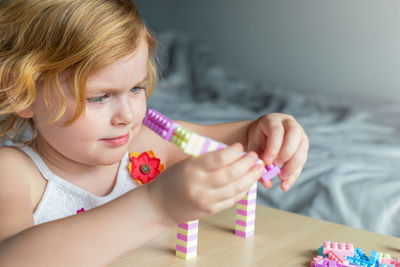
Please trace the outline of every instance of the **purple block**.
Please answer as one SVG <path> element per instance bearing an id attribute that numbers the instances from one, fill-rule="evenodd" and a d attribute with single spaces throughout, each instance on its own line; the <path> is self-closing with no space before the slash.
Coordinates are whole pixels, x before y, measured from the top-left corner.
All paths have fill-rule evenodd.
<path id="1" fill-rule="evenodd" d="M 278 175 L 280 173 L 280 169 L 274 165 L 273 164 L 266 167 L 266 171 L 264 175 L 263 174 L 262 179 L 266 182 L 270 180 L 274 177 Z"/>
<path id="2" fill-rule="evenodd" d="M 216 150 L 220 150 L 223 149 L 227 147 L 225 144 L 221 143 L 220 142 Z"/>
<path id="3" fill-rule="evenodd" d="M 315 263 L 314 264 L 315 267 L 343 267 L 345 266 L 333 260 L 324 259 Z M 354 267 L 356 267 L 355 265 Z"/>
<path id="4" fill-rule="evenodd" d="M 248 200 L 243 199 L 239 201 L 238 204 L 247 205 L 245 206 L 250 205 L 251 205 L 256 203 L 256 199 Z"/>
<path id="5" fill-rule="evenodd" d="M 251 226 L 255 224 L 255 220 L 248 222 L 247 222 L 240 220 L 236 220 L 236 224 L 239 225 L 246 227 L 247 226 Z"/>
<path id="6" fill-rule="evenodd" d="M 177 233 L 177 239 L 181 239 L 180 240 L 188 242 L 198 239 L 198 234 L 194 234 L 189 236 L 182 235 L 184 234 Z"/>
<path id="7" fill-rule="evenodd" d="M 190 224 L 184 223 L 180 223 L 179 222 L 178 227 L 181 228 L 188 230 L 193 229 L 198 227 L 198 221 L 197 222 Z"/>
<path id="8" fill-rule="evenodd" d="M 171 141 L 174 134 L 175 130 L 179 125 L 175 123 L 167 117 L 155 110 L 149 109 L 146 114 L 146 116 L 143 121 L 143 124 L 148 127 L 159 135 L 167 141 Z M 262 177 L 263 181 L 268 181 L 280 173 L 280 169 L 276 166 L 272 164 L 272 165 L 266 167 L 266 171 Z M 201 151 L 201 154 L 207 152 L 209 144 L 211 140 L 207 140 Z M 225 144 L 218 142 L 218 146 L 216 150 L 224 149 L 226 146 Z"/>
<path id="9" fill-rule="evenodd" d="M 208 152 L 209 144 L 210 146 L 211 140 L 208 138 L 207 138 L 201 150 L 200 154 L 204 154 Z"/>
<path id="10" fill-rule="evenodd" d="M 180 251 L 184 253 L 190 253 L 192 252 L 197 251 L 197 246 L 187 248 L 180 245 L 176 245 L 176 250 Z"/>
<path id="11" fill-rule="evenodd" d="M 143 121 L 143 124 L 149 128 L 168 141 L 170 141 L 173 135 L 175 130 L 178 126 L 178 125 L 168 118 L 160 113 L 152 109 L 149 109 L 146 114 L 146 116 Z"/>
<path id="12" fill-rule="evenodd" d="M 235 230 L 235 234 L 242 237 L 246 238 L 247 237 L 254 236 L 254 231 L 250 232 L 247 233 L 247 234 L 244 232 L 239 230 Z"/>
<path id="13" fill-rule="evenodd" d="M 239 209 L 236 209 L 236 213 L 240 215 L 247 216 L 247 215 L 251 215 L 256 213 L 256 212 L 255 208 L 254 210 L 247 211 Z"/>

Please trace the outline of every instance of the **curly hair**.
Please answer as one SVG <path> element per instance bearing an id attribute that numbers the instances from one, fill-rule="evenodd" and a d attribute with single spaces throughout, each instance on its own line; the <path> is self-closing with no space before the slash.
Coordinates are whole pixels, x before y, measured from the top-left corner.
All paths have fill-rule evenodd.
<path id="1" fill-rule="evenodd" d="M 38 89 L 43 89 L 46 103 L 56 103 L 57 109 L 54 117 L 49 123 L 57 121 L 64 113 L 66 109 L 65 97 L 59 81 L 60 75 L 68 71 L 71 84 L 76 103 L 76 111 L 69 123 L 75 122 L 85 109 L 85 85 L 90 75 L 95 71 L 134 51 L 143 36 L 147 42 L 149 51 L 147 97 L 152 93 L 157 81 L 157 75 L 154 60 L 156 41 L 155 37 L 148 29 L 139 14 L 136 6 L 132 0 L 1 0 L 0 6 L 0 136 L 2 140 L 14 139 L 28 125 L 34 130 L 33 120 L 20 117 L 17 113 L 27 109 L 35 102 Z M 27 143 L 33 140 L 32 136 Z"/>

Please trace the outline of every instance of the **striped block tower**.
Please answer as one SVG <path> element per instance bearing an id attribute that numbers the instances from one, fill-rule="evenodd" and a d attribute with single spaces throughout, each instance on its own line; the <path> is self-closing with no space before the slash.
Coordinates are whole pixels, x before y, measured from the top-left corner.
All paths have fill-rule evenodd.
<path id="1" fill-rule="evenodd" d="M 257 183 L 254 184 L 244 198 L 237 203 L 236 208 L 236 219 L 235 234 L 242 237 L 246 238 L 254 235 L 255 225 L 256 206 L 257 190 Z"/>
<path id="2" fill-rule="evenodd" d="M 199 220 L 193 220 L 195 221 L 190 221 L 178 224 L 177 227 L 176 251 L 176 256 L 177 256 L 186 260 L 197 257 L 198 232 L 198 226 Z"/>

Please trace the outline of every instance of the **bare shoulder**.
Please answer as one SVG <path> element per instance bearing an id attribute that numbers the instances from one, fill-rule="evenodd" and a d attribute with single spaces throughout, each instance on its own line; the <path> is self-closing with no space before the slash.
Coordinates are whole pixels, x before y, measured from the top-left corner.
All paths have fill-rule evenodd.
<path id="1" fill-rule="evenodd" d="M 12 147 L 0 147 L 0 170 L 1 176 L 0 174 L 0 179 L 5 178 L 3 174 L 11 172 L 14 175 L 19 172 L 24 172 L 29 171 L 29 167 L 30 168 L 32 168 L 36 169 L 35 166 L 30 158 L 23 152 L 16 148 Z"/>
<path id="2" fill-rule="evenodd" d="M 158 157 L 168 166 L 170 166 L 188 157 L 176 146 L 170 142 L 162 138 L 151 130 L 144 126 L 142 126 L 140 131 L 131 144 L 130 151 L 141 152 L 147 151 L 152 149 Z"/>
<path id="3" fill-rule="evenodd" d="M 29 157 L 27 157 L 25 153 L 18 149 L 14 147 L 5 146 L 1 146 L 0 149 L 0 154 L 2 161 L 5 160 L 13 160 L 18 159 L 22 160 L 25 158 L 29 159 Z"/>
<path id="4" fill-rule="evenodd" d="M 38 171 L 29 157 L 21 151 L 12 147 L 0 147 L 0 219 L 0 241 L 16 233 L 33 225 L 33 206 L 31 194 L 31 177 L 37 174 Z"/>

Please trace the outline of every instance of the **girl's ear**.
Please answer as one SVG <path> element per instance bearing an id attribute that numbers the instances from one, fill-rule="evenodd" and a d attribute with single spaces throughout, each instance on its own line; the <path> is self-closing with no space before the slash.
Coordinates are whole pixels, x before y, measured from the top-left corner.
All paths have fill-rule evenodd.
<path id="1" fill-rule="evenodd" d="M 32 106 L 29 107 L 21 111 L 17 112 L 18 115 L 23 118 L 28 119 L 33 117 L 34 115 L 34 111 L 32 107 Z"/>
<path id="2" fill-rule="evenodd" d="M 34 115 L 34 111 L 32 107 L 33 106 L 29 106 L 29 107 L 21 111 L 17 112 L 17 115 L 23 118 L 28 119 L 33 117 Z M 13 78 L 13 72 L 11 71 L 10 70 L 7 76 L 7 81 L 6 79 L 5 84 L 9 84 Z M 6 93 L 9 97 L 9 93 L 7 90 Z"/>

